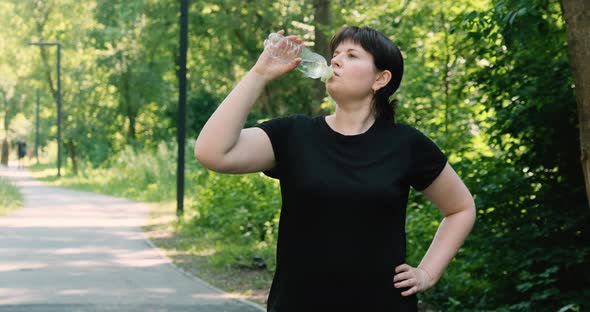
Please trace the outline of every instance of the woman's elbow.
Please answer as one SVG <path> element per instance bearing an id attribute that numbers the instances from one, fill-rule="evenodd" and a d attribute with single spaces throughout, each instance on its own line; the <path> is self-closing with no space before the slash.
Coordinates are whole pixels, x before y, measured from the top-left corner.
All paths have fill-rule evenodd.
<path id="1" fill-rule="evenodd" d="M 207 147 L 200 144 L 198 140 L 196 140 L 194 148 L 194 155 L 196 160 L 204 167 L 213 171 L 217 171 L 219 165 L 218 163 L 219 157 L 216 157 Z"/>
<path id="2" fill-rule="evenodd" d="M 214 171 L 220 173 L 232 173 L 230 168 L 229 168 L 224 160 L 224 156 L 216 153 L 211 150 L 195 144 L 194 154 L 197 161 L 204 167 L 209 170 Z"/>
<path id="3" fill-rule="evenodd" d="M 206 158 L 202 155 L 204 154 L 203 151 L 202 143 L 200 142 L 198 138 L 196 139 L 194 146 L 194 153 L 195 159 L 204 165 L 202 161 Z"/>
<path id="4" fill-rule="evenodd" d="M 465 222 L 474 223 L 475 221 L 477 212 L 476 211 L 476 207 L 474 199 L 472 196 L 468 196 L 463 199 L 460 204 L 456 205 L 457 209 L 456 208 L 455 212 L 448 214 L 451 215 L 456 215 L 454 214 L 461 216 L 461 218 L 463 218 Z"/>
<path id="5" fill-rule="evenodd" d="M 471 195 L 465 206 L 464 211 L 470 221 L 472 225 L 474 224 L 477 216 L 477 211 L 475 201 L 473 197 Z"/>

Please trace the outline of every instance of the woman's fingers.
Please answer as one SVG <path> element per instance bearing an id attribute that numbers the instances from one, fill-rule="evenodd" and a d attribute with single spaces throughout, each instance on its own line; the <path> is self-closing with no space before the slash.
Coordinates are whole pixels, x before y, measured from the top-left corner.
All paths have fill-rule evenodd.
<path id="1" fill-rule="evenodd" d="M 417 283 L 416 279 L 412 278 L 411 279 L 407 279 L 396 283 L 393 285 L 397 288 L 401 288 L 412 287 L 417 285 Z"/>
<path id="2" fill-rule="evenodd" d="M 300 58 L 296 58 L 292 61 L 291 66 L 293 70 L 295 68 L 301 63 L 302 59 Z"/>
<path id="3" fill-rule="evenodd" d="M 415 286 L 403 292 L 401 292 L 401 295 L 404 296 L 409 296 L 414 294 L 418 292 L 418 288 Z"/>
<path id="4" fill-rule="evenodd" d="M 398 273 L 406 271 L 409 271 L 412 267 L 407 264 L 403 264 L 401 265 L 400 265 L 395 268 L 395 272 Z"/>
<path id="5" fill-rule="evenodd" d="M 394 286 L 397 288 L 402 288 L 416 286 L 418 282 L 417 278 L 416 273 L 411 266 L 405 264 L 398 266 L 395 270 L 397 274 L 394 275 Z"/>
<path id="6" fill-rule="evenodd" d="M 409 272 L 406 271 L 406 272 L 399 273 L 395 275 L 393 280 L 394 282 L 398 282 L 400 281 L 409 279 L 413 277 L 413 275 Z"/>
<path id="7" fill-rule="evenodd" d="M 298 46 L 294 43 L 300 44 L 302 40 L 296 36 L 286 36 L 287 40 L 283 39 L 278 41 L 271 45 L 266 45 L 258 60 L 254 66 L 253 69 L 266 80 L 269 81 L 273 80 L 294 69 L 301 63 L 301 59 L 298 56 L 302 50 L 295 48 Z M 284 30 L 280 30 L 276 33 L 283 35 L 284 34 Z"/>
<path id="8" fill-rule="evenodd" d="M 433 283 L 429 274 L 426 270 L 419 268 L 415 268 L 409 265 L 404 263 L 405 264 L 398 265 L 395 269 L 395 274 L 393 277 L 393 284 L 395 288 L 409 288 L 401 293 L 402 296 L 409 296 L 414 294 L 425 290 L 432 287 Z"/>
<path id="9" fill-rule="evenodd" d="M 393 280 L 395 288 L 410 288 L 400 293 L 404 296 L 412 295 L 418 292 L 423 291 L 430 287 L 429 285 L 427 273 L 419 268 L 415 268 L 407 264 L 403 264 L 396 267 L 395 270 L 396 274 L 394 276 Z"/>
<path id="10" fill-rule="evenodd" d="M 287 61 L 295 59 L 303 50 L 302 41 L 298 36 L 290 35 L 280 40 L 270 47 L 270 53 L 272 56 L 279 57 L 283 63 L 289 63 Z M 283 31 L 277 32 L 282 35 Z"/>

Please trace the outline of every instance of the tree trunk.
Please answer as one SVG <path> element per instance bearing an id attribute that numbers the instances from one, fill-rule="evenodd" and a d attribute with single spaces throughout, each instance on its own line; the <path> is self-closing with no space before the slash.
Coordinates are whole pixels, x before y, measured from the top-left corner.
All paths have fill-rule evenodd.
<path id="1" fill-rule="evenodd" d="M 5 137 L 2 143 L 0 159 L 0 164 L 6 166 L 8 166 L 9 146 L 8 142 L 6 138 Z"/>
<path id="2" fill-rule="evenodd" d="M 47 3 L 43 1 L 36 1 L 31 3 L 34 14 L 33 18 L 35 23 L 38 37 L 39 41 L 43 41 L 44 35 L 44 30 L 48 19 L 53 9 L 53 5 L 51 3 Z M 52 75 L 51 77 L 52 70 L 52 66 L 50 66 L 48 58 L 49 57 L 44 46 L 38 47 L 44 68 L 45 72 L 46 79 L 48 83 L 50 90 L 51 94 L 57 103 L 57 91 L 53 84 Z"/>
<path id="3" fill-rule="evenodd" d="M 329 40 L 325 32 L 327 27 L 331 25 L 331 21 L 330 0 L 313 0 L 314 11 L 315 31 L 314 48 L 315 52 L 328 58 L 328 63 L 330 57 Z M 320 112 L 320 105 L 325 97 L 326 91 L 325 84 L 319 79 L 314 81 L 313 103 L 311 110 L 314 114 Z"/>
<path id="4" fill-rule="evenodd" d="M 128 129 L 127 136 L 130 141 L 131 139 L 131 142 L 135 142 L 136 138 L 136 114 L 130 109 L 128 109 L 127 116 L 129 124 Z"/>
<path id="5" fill-rule="evenodd" d="M 563 12 L 566 23 L 566 30 L 568 38 L 570 61 L 575 83 L 575 90 L 579 119 L 581 154 L 581 160 L 585 182 L 587 199 L 590 207 L 590 61 L 590 2 L 587 0 L 562 0 L 562 4 Z"/>
<path id="6" fill-rule="evenodd" d="M 68 140 L 66 144 L 68 148 L 69 155 L 72 162 L 72 170 L 75 175 L 77 175 L 78 171 L 77 161 L 76 148 L 73 142 L 73 140 Z"/>
<path id="7" fill-rule="evenodd" d="M 129 142 L 135 142 L 136 136 L 136 121 L 138 113 L 138 110 L 136 106 L 138 103 L 134 102 L 138 99 L 132 95 L 131 84 L 132 74 L 131 70 L 128 66 L 126 70 L 122 75 L 122 83 L 120 93 L 121 91 L 122 100 L 121 98 L 122 103 L 123 111 L 129 123 L 127 131 L 127 137 Z"/>
<path id="8" fill-rule="evenodd" d="M 8 100 L 6 97 L 6 93 L 4 90 L 0 90 L 0 94 L 2 95 L 2 98 L 4 106 L 4 111 L 3 128 L 4 126 L 5 135 L 7 136 L 9 125 L 9 109 Z"/>

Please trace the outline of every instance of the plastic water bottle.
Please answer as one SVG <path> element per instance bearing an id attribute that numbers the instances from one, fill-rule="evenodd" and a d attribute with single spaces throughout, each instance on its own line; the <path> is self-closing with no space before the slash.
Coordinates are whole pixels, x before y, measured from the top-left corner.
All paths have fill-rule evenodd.
<path id="1" fill-rule="evenodd" d="M 301 58 L 301 63 L 295 68 L 307 76 L 314 79 L 321 78 L 322 81 L 327 81 L 333 74 L 332 67 L 328 66 L 325 58 L 307 48 L 302 44 L 297 44 L 289 40 L 285 37 L 277 33 L 271 33 L 264 42 L 265 49 L 268 49 L 270 55 L 283 63 L 288 63 L 297 57 Z"/>

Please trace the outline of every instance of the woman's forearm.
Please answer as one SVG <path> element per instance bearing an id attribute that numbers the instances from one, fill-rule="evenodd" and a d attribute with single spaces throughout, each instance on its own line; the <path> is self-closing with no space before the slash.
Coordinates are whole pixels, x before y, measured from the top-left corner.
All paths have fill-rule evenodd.
<path id="1" fill-rule="evenodd" d="M 475 221 L 475 207 L 469 207 L 458 212 L 447 216 L 442 220 L 431 244 L 429 248 L 418 267 L 426 271 L 434 284 L 438 281 L 444 272 L 450 262 L 464 242 L 472 228 Z"/>
<path id="2" fill-rule="evenodd" d="M 286 63 L 279 61 L 271 56 L 266 48 L 259 57 L 256 63 L 252 68 L 242 79 L 225 99 L 212 115 L 202 129 L 195 143 L 195 157 L 208 168 L 219 168 L 219 165 L 224 163 L 226 157 L 238 142 L 248 115 L 253 106 L 263 91 L 267 83 L 292 70 L 302 61 L 297 56 L 290 62 Z M 286 38 L 296 44 L 302 44 L 302 40 L 295 36 L 287 36 Z M 283 31 L 277 32 L 282 35 Z"/>

